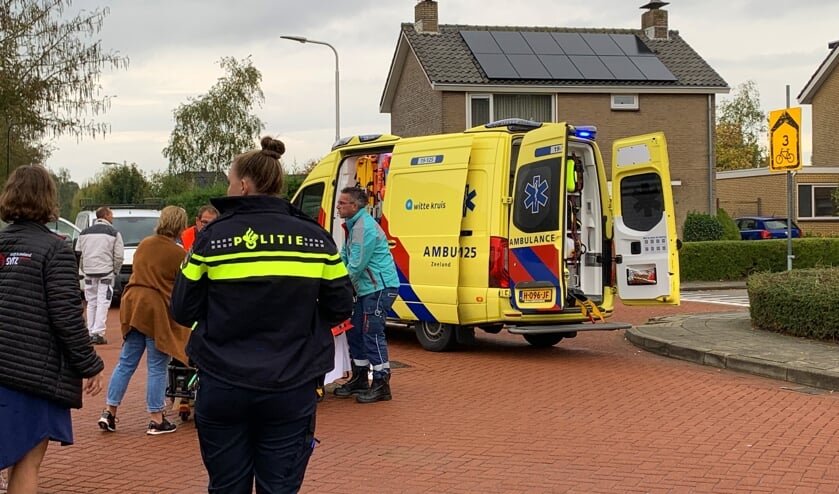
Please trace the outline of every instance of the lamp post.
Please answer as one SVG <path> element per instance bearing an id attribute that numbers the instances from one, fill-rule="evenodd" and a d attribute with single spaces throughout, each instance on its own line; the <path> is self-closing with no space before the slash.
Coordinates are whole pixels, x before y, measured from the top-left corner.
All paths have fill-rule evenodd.
<path id="1" fill-rule="evenodd" d="M 335 140 L 337 141 L 341 138 L 340 131 L 340 108 L 339 85 L 339 59 L 337 50 L 330 44 L 326 42 L 308 39 L 308 38 L 300 36 L 281 36 L 281 38 L 299 42 L 300 43 L 309 43 L 323 45 L 328 47 L 333 51 L 335 58 Z"/>
<path id="2" fill-rule="evenodd" d="M 127 161 L 123 161 L 122 163 L 111 161 L 104 161 L 100 163 L 106 166 L 116 166 L 127 167 Z M 122 204 L 126 204 L 127 201 L 126 196 L 126 188 L 127 184 L 122 182 L 121 186 L 122 194 Z"/>

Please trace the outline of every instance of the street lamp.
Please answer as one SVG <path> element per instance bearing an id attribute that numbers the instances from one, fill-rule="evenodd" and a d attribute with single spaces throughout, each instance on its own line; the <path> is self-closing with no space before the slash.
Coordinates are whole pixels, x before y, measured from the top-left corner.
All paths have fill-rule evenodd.
<path id="1" fill-rule="evenodd" d="M 337 141 L 341 138 L 340 131 L 340 109 L 339 86 L 339 60 L 337 50 L 330 44 L 326 42 L 313 40 L 300 36 L 281 36 L 281 38 L 299 42 L 300 43 L 309 43 L 323 45 L 328 47 L 333 51 L 335 58 L 335 140 Z"/>

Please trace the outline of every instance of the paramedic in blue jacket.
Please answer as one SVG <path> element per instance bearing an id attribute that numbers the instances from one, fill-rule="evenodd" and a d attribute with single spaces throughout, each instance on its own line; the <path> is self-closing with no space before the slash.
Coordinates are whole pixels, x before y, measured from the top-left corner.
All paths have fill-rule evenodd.
<path id="1" fill-rule="evenodd" d="M 279 195 L 284 181 L 279 160 L 284 150 L 283 142 L 264 136 L 261 148 L 236 156 L 229 171 L 228 197 L 211 200 L 221 215 L 201 231 L 175 282 L 171 302 L 172 315 L 179 324 L 195 326 L 185 351 L 198 370 L 199 382 L 195 407 L 195 418 L 201 455 L 209 475 L 209 493 L 251 494 L 255 480 L 257 493 L 298 492 L 313 448 L 318 381 L 333 367 L 334 346 L 331 328 L 350 317 L 353 304 L 352 285 L 330 234 Z"/>
<path id="2" fill-rule="evenodd" d="M 385 233 L 367 210 L 368 197 L 365 189 L 350 187 L 342 189 L 337 205 L 338 214 L 345 220 L 346 239 L 341 251 L 341 257 L 345 264 L 356 293 L 356 300 L 352 317 L 352 328 L 347 332 L 352 368 L 351 378 L 343 385 L 335 389 L 334 394 L 339 397 L 349 397 L 355 394 L 357 402 L 368 403 L 391 400 L 390 379 L 390 366 L 385 331 L 386 316 L 396 298 L 399 282 L 394 262 Z M 372 386 L 368 381 L 368 368 L 372 368 Z"/>

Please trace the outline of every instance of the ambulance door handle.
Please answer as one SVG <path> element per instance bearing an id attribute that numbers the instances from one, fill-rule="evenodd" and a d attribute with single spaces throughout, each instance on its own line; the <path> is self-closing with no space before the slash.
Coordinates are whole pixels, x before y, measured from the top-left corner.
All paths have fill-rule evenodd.
<path id="1" fill-rule="evenodd" d="M 463 237 L 469 237 L 473 235 L 473 231 L 471 230 L 463 230 L 460 232 L 460 236 Z"/>
<path id="2" fill-rule="evenodd" d="M 388 246 L 391 250 L 392 249 L 396 248 L 396 244 L 397 245 L 395 240 L 388 240 Z"/>

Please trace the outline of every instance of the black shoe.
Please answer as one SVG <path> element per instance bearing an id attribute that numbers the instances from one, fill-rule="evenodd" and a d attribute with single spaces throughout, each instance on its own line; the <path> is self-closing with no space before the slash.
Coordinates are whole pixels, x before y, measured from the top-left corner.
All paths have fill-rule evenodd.
<path id="1" fill-rule="evenodd" d="M 110 411 L 104 410 L 98 422 L 99 427 L 104 431 L 111 432 L 116 432 L 116 423 L 117 419 Z"/>
<path id="2" fill-rule="evenodd" d="M 362 403 L 373 403 L 379 401 L 388 401 L 392 399 L 392 395 L 389 385 L 389 375 L 386 375 L 378 379 L 374 378 L 370 389 L 360 394 L 356 398 L 357 402 Z"/>
<path id="3" fill-rule="evenodd" d="M 92 344 L 97 345 L 102 345 L 107 344 L 107 340 L 106 339 L 103 335 L 99 334 L 92 334 L 90 338 Z"/>
<path id="4" fill-rule="evenodd" d="M 149 435 L 158 435 L 175 432 L 177 430 L 177 426 L 169 421 L 164 417 L 161 423 L 157 423 L 153 421 L 149 422 L 147 433 Z"/>
<path id="5" fill-rule="evenodd" d="M 368 390 L 369 389 L 368 372 L 368 368 L 366 367 L 353 365 L 351 378 L 344 384 L 336 388 L 332 393 L 337 397 L 344 398 L 359 394 Z"/>

